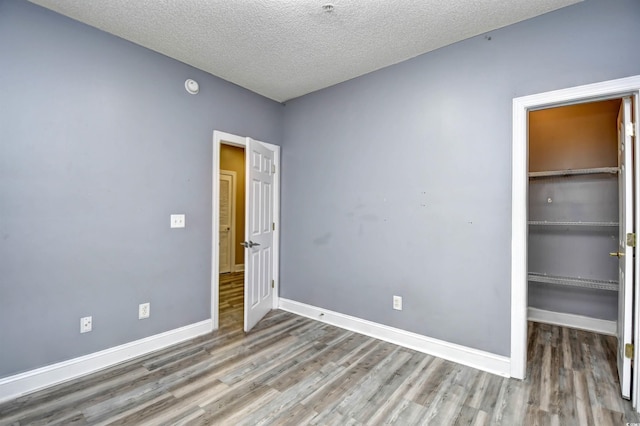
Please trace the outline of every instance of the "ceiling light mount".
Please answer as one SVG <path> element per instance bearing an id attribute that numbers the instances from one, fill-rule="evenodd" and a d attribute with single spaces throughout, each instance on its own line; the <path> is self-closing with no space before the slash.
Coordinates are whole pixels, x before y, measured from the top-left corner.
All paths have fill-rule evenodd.
<path id="1" fill-rule="evenodd" d="M 331 13 L 333 12 L 335 8 L 334 4 L 330 3 L 327 3 L 323 5 L 322 8 L 325 13 Z"/>

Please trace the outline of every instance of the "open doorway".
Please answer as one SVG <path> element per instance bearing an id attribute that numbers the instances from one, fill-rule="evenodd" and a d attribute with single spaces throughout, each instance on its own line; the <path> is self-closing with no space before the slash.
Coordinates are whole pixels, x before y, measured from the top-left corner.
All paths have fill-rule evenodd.
<path id="1" fill-rule="evenodd" d="M 239 326 L 246 332 L 250 331 L 269 311 L 278 307 L 279 272 L 279 253 L 280 147 L 275 145 L 219 131 L 213 131 L 212 176 L 212 205 L 211 314 L 214 330 L 227 325 L 227 319 Z M 226 146 L 239 149 L 244 154 L 244 185 L 239 183 L 241 173 L 236 172 L 236 179 L 228 177 L 222 179 L 221 157 Z M 231 181 L 244 188 L 244 209 L 240 206 L 236 194 L 236 214 L 232 214 Z M 238 210 L 244 210 L 243 218 L 235 218 L 235 227 L 227 226 L 235 231 L 235 238 L 226 233 L 227 224 L 231 222 L 231 217 L 221 221 L 221 206 L 225 215 L 236 217 Z M 234 297 L 228 307 L 221 304 L 222 291 L 229 291 Z M 242 323 L 237 320 L 238 311 L 243 311 Z M 225 244 L 226 253 L 220 253 L 221 242 Z M 227 318 L 226 307 L 235 313 Z M 239 253 L 234 242 L 233 238 L 241 248 Z M 240 305 L 240 282 L 243 286 Z M 242 237 L 242 229 L 244 229 L 244 240 L 238 243 Z M 220 189 L 227 191 L 225 196 Z M 221 183 L 228 185 L 221 188 Z M 244 226 L 239 225 L 243 220 Z"/>
<path id="2" fill-rule="evenodd" d="M 618 256 L 619 238 L 627 231 L 624 225 L 625 207 L 633 205 L 633 196 L 625 194 L 625 177 L 632 178 L 624 156 L 631 147 L 619 135 L 619 125 L 625 121 L 623 103 L 630 98 L 618 98 L 533 110 L 528 113 L 528 328 L 528 370 L 544 369 L 538 360 L 551 359 L 544 375 L 549 380 L 561 375 L 590 381 L 591 371 L 598 371 L 598 391 L 613 400 L 619 395 L 628 399 L 630 395 L 630 358 L 621 357 L 618 363 L 615 354 L 624 352 L 618 345 L 630 340 L 631 326 L 621 327 L 629 336 L 617 336 L 618 324 L 624 325 L 624 318 L 618 320 L 618 313 L 631 312 L 630 297 L 625 291 L 625 265 L 632 266 L 624 252 Z M 530 383 L 542 381 L 539 373 L 532 373 Z"/>
<path id="3" fill-rule="evenodd" d="M 616 320 L 617 337 L 629 335 L 629 341 L 618 345 L 616 356 L 624 358 L 625 344 L 637 339 L 638 329 L 638 291 L 633 292 L 637 282 L 638 268 L 638 259 L 634 257 L 634 247 L 627 243 L 627 233 L 634 234 L 634 229 L 638 229 L 638 215 L 633 216 L 633 210 L 637 211 L 639 182 L 638 174 L 634 172 L 633 162 L 638 163 L 638 150 L 634 149 L 638 118 L 637 108 L 632 110 L 631 104 L 637 105 L 640 88 L 640 76 L 617 80 L 523 97 L 514 99 L 513 110 L 512 219 L 511 372 L 512 377 L 525 379 L 527 364 L 527 330 L 530 272 L 529 265 L 542 268 L 543 262 L 529 255 L 530 228 L 539 226 L 556 229 L 547 233 L 552 234 L 552 239 L 561 240 L 557 227 L 575 227 L 584 230 L 589 227 L 614 227 L 613 210 L 601 210 L 602 219 L 588 218 L 545 218 L 544 214 L 552 213 L 555 194 L 541 199 L 546 190 L 550 195 L 554 191 L 551 185 L 542 188 L 530 189 L 530 178 L 543 178 L 573 176 L 583 176 L 576 182 L 583 192 L 592 183 L 602 186 L 613 186 L 621 189 L 619 199 L 627 218 L 618 218 L 620 229 L 614 239 L 621 245 L 613 252 L 620 264 L 597 267 L 597 274 L 603 274 L 591 281 L 588 277 L 553 276 L 560 273 L 538 273 L 534 278 L 546 285 L 562 284 L 568 286 L 596 285 L 598 291 L 613 291 L 613 271 L 625 269 L 623 259 L 627 259 L 626 265 L 632 266 L 630 273 L 620 275 L 620 292 L 631 301 L 634 297 L 637 303 L 618 304 L 618 310 L 624 321 Z M 614 166 L 607 164 L 587 164 L 581 169 L 574 169 L 575 165 L 553 170 L 529 171 L 529 136 L 531 112 L 563 106 L 583 104 L 599 101 L 611 101 L 609 107 L 617 106 L 623 98 L 627 99 L 626 116 L 619 125 L 622 134 L 618 141 L 624 143 L 624 152 Z M 637 371 L 632 373 L 629 368 L 626 379 L 633 382 L 632 398 L 633 406 L 637 408 Z M 587 161 L 610 161 L 610 152 L 603 156 L 593 155 Z M 543 248 L 540 257 L 561 264 Z M 606 183 L 606 178 L 598 180 L 593 176 L 615 174 L 612 182 Z M 637 365 L 638 351 L 627 355 L 629 366 L 632 360 Z M 540 205 L 530 210 L 530 195 L 536 197 Z M 579 212 L 585 205 L 567 209 L 567 214 Z M 612 194 L 597 193 L 596 198 L 612 198 Z M 566 188 L 559 192 L 566 200 L 570 191 Z M 579 159 L 584 152 L 580 152 L 568 161 Z M 547 211 L 539 217 L 532 217 L 535 209 L 536 214 Z M 592 229 L 587 233 L 594 236 L 597 232 Z M 567 181 L 560 185 L 572 185 Z M 605 238 L 597 237 L 606 242 L 606 229 Z M 555 213 L 562 211 L 556 208 Z"/>
<path id="4" fill-rule="evenodd" d="M 615 336 L 618 307 L 618 258 L 609 254 L 617 251 L 619 234 L 619 187 L 618 133 L 617 124 L 622 99 L 613 99 L 529 111 L 528 264 L 528 320 L 582 329 Z"/>
<path id="5" fill-rule="evenodd" d="M 242 244 L 245 239 L 245 148 L 221 143 L 220 150 L 220 179 L 219 202 L 219 290 L 218 290 L 220 329 L 242 329 L 244 324 L 244 248 Z"/>

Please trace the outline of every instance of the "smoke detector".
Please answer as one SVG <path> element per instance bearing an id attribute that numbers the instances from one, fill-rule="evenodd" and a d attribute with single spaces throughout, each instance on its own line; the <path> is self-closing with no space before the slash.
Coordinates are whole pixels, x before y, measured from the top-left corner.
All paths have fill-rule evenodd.
<path id="1" fill-rule="evenodd" d="M 197 82 L 191 79 L 189 79 L 185 81 L 185 88 L 188 93 L 193 94 L 197 94 L 199 91 L 199 86 Z"/>

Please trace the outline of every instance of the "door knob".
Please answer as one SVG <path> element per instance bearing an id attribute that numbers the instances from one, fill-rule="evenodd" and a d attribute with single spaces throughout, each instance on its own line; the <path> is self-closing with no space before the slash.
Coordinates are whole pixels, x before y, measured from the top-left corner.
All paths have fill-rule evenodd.
<path id="1" fill-rule="evenodd" d="M 624 256 L 624 253 L 622 252 L 610 252 L 609 255 L 613 257 L 613 256 L 618 257 Z"/>
<path id="2" fill-rule="evenodd" d="M 241 243 L 240 244 L 246 248 L 252 248 L 261 244 L 250 241 L 245 241 Z"/>

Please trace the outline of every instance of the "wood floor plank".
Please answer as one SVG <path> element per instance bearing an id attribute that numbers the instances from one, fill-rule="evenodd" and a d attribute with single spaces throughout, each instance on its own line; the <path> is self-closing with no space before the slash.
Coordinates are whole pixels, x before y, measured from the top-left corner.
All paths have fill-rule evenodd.
<path id="1" fill-rule="evenodd" d="M 575 398 L 575 391 L 573 374 L 573 370 L 562 367 L 560 368 L 558 384 L 558 391 L 552 405 L 552 412 L 558 415 L 561 424 L 567 424 L 571 419 L 575 419 L 577 414 L 577 410 Z"/>
<path id="2" fill-rule="evenodd" d="M 413 352 L 411 357 L 396 373 L 385 385 L 388 395 L 385 399 L 381 398 L 385 393 L 377 394 L 377 409 L 370 416 L 368 421 L 372 424 L 378 424 L 383 422 L 383 420 L 389 418 L 398 405 L 404 404 L 408 390 L 415 386 L 419 376 L 429 362 L 433 361 L 433 357 L 427 357 L 420 353 Z"/>
<path id="3" fill-rule="evenodd" d="M 311 419 L 309 423 L 310 425 L 327 426 L 360 426 L 361 423 L 352 418 L 343 415 L 335 411 L 329 411 L 327 412 L 319 413 Z"/>
<path id="4" fill-rule="evenodd" d="M 133 424 L 137 425 L 143 421 L 150 418 L 165 407 L 168 406 L 174 407 L 176 399 L 171 394 L 163 393 L 158 396 L 144 402 L 133 404 L 128 408 L 121 410 L 112 410 L 107 413 L 101 422 L 99 417 L 84 413 L 85 417 L 89 423 L 98 426 L 103 426 L 107 425 L 114 426 L 121 426 Z"/>
<path id="5" fill-rule="evenodd" d="M 356 384 L 355 391 L 348 394 L 336 408 L 340 412 L 353 418 L 361 422 L 367 422 L 371 416 L 377 409 L 382 400 L 392 393 L 393 389 L 389 386 L 385 386 L 394 379 L 398 370 L 410 359 L 411 354 L 406 351 L 398 349 L 397 351 L 393 351 Z"/>
<path id="6" fill-rule="evenodd" d="M 478 410 L 478 412 L 472 424 L 474 426 L 485 426 L 489 424 L 490 418 L 489 414 L 481 410 Z"/>
<path id="7" fill-rule="evenodd" d="M 586 378 L 586 373 L 582 370 L 574 370 L 573 376 L 574 376 L 575 399 L 577 415 L 580 424 L 585 425 L 594 425 L 594 421 L 591 403 L 588 390 L 588 386 Z"/>
<path id="8" fill-rule="evenodd" d="M 253 419 L 241 421 L 241 418 L 236 419 L 235 424 L 258 425 L 274 424 L 276 418 L 290 410 L 294 406 L 299 405 L 297 401 L 311 393 L 315 387 L 321 387 L 331 373 L 331 368 L 326 368 L 311 373 L 307 376 L 296 382 L 291 384 L 287 389 L 280 390 L 276 397 L 268 404 L 264 404 L 252 412 Z M 309 414 L 312 410 L 307 410 Z"/>
<path id="9" fill-rule="evenodd" d="M 371 425 L 386 424 L 409 425 L 615 425 L 640 421 L 629 402 L 621 399 L 616 369 L 616 339 L 608 336 L 543 324 L 529 324 L 527 379 L 523 381 L 504 378 L 278 310 L 271 312 L 249 333 L 242 332 L 241 274 L 224 277 L 225 288 L 221 295 L 230 299 L 221 303 L 221 315 L 229 314 L 220 330 L 73 381 L 0 404 L 0 425 L 234 425 Z"/>
<path id="10" fill-rule="evenodd" d="M 271 396 L 275 396 L 276 391 L 264 385 L 253 383 L 242 383 L 237 386 L 229 388 L 226 392 L 222 392 L 215 396 L 209 401 L 199 404 L 205 411 L 205 419 L 210 425 L 214 418 L 219 418 L 233 415 L 233 409 L 241 410 L 249 404 L 251 404 L 257 399 L 261 400 L 264 395 Z"/>
<path id="11" fill-rule="evenodd" d="M 401 402 L 403 403 L 397 405 L 383 424 L 408 425 L 416 425 L 427 424 L 426 421 L 427 407 L 406 399 Z"/>
<path id="12" fill-rule="evenodd" d="M 463 404 L 458 414 L 453 420 L 453 426 L 464 426 L 473 424 L 478 413 L 477 409 Z"/>
<path id="13" fill-rule="evenodd" d="M 326 411 L 330 411 L 340 403 L 344 397 L 354 391 L 359 384 L 361 379 L 379 362 L 387 356 L 393 349 L 393 345 L 371 339 L 371 345 L 362 348 L 363 351 L 367 348 L 366 352 L 357 352 L 361 355 L 356 362 L 342 364 L 344 368 L 339 376 L 335 378 L 331 385 L 322 387 L 316 390 L 310 395 L 300 402 L 319 413 Z"/>
<path id="14" fill-rule="evenodd" d="M 231 391 L 231 387 L 221 382 L 217 381 L 210 385 L 199 388 L 187 397 L 182 398 L 182 400 L 187 401 L 193 406 L 204 407 L 217 400 L 222 396 L 227 394 Z"/>
<path id="15" fill-rule="evenodd" d="M 517 424 L 522 420 L 522 413 L 527 409 L 528 394 L 529 388 L 516 381 L 506 379 L 502 379 L 502 384 L 498 396 L 498 400 L 494 408 L 492 415 L 491 423 L 496 424 L 508 425 Z"/>
<path id="16" fill-rule="evenodd" d="M 487 376 L 487 382 L 483 390 L 483 396 L 479 408 L 482 411 L 488 413 L 491 417 L 499 401 L 498 398 L 502 384 L 503 378 L 491 374 Z"/>
<path id="17" fill-rule="evenodd" d="M 485 393 L 485 388 L 487 384 L 488 377 L 490 376 L 490 373 L 479 371 L 475 371 L 474 379 L 470 384 L 470 390 L 468 395 L 466 399 L 463 403 L 465 405 L 473 408 L 479 410 Z"/>
<path id="18" fill-rule="evenodd" d="M 462 381 L 458 378 L 466 375 L 466 367 L 451 363 L 448 373 L 439 384 L 431 393 L 430 397 L 425 403 L 427 410 L 425 417 L 425 422 L 433 424 L 444 424 L 457 416 L 463 405 L 462 404 L 466 395 L 466 391 L 464 387 L 460 385 Z"/>
<path id="19" fill-rule="evenodd" d="M 296 403 L 287 410 L 274 417 L 271 424 L 286 426 L 297 426 L 310 424 L 311 420 L 318 414 L 316 412 L 298 403 Z M 251 420 L 247 420 L 244 424 L 251 425 Z"/>

